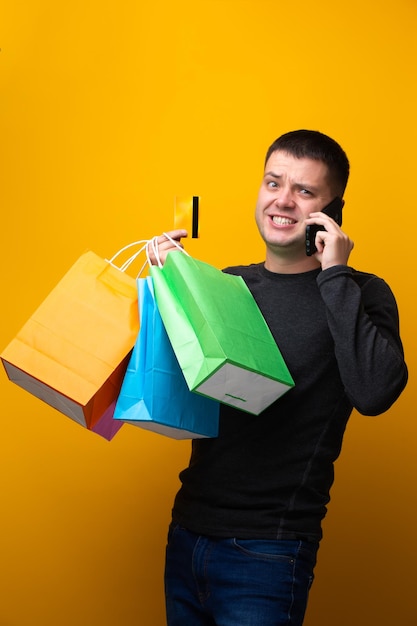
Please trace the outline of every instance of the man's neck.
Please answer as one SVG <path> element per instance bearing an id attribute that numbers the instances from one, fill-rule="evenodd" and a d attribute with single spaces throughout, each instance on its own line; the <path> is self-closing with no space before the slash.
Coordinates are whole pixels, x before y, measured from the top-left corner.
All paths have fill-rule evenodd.
<path id="1" fill-rule="evenodd" d="M 278 255 L 267 249 L 266 252 L 265 268 L 269 271 L 276 273 L 287 274 L 294 274 L 303 273 L 320 268 L 320 264 L 314 256 L 283 254 Z"/>

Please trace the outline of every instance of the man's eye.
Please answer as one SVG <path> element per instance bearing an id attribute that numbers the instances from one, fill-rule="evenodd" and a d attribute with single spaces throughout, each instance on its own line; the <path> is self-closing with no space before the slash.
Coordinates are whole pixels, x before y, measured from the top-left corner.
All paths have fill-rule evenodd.
<path id="1" fill-rule="evenodd" d="M 311 195 L 311 191 L 307 189 L 301 189 L 300 192 L 301 194 L 306 195 Z"/>
<path id="2" fill-rule="evenodd" d="M 277 184 L 275 181 L 267 181 L 267 187 L 270 188 L 277 188 L 278 185 Z"/>

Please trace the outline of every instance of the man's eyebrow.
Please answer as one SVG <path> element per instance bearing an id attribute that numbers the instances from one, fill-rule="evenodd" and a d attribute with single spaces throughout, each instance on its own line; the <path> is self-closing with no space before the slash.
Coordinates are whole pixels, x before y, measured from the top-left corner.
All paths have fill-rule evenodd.
<path id="1" fill-rule="evenodd" d="M 315 193 L 319 193 L 319 188 L 311 184 L 295 183 L 294 182 L 294 187 L 295 187 L 300 190 L 305 189 L 311 192 Z"/>
<path id="2" fill-rule="evenodd" d="M 314 193 L 318 193 L 319 189 L 315 186 L 311 184 L 307 183 L 303 184 L 304 183 L 292 183 L 294 184 L 292 185 L 298 189 L 306 189 Z M 264 173 L 264 178 L 271 177 L 275 179 L 279 179 L 283 176 L 272 171 L 268 171 Z"/>

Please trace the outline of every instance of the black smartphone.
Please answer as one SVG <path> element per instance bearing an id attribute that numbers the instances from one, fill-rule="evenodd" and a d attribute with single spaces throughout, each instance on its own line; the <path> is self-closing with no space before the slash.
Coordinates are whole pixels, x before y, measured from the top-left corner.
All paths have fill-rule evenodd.
<path id="1" fill-rule="evenodd" d="M 342 224 L 342 209 L 344 205 L 344 201 L 339 197 L 335 197 L 329 204 L 324 207 L 321 211 L 332 218 L 340 227 Z M 315 243 L 315 238 L 318 231 L 326 229 L 323 226 L 315 224 L 306 226 L 306 237 L 305 241 L 306 247 L 306 255 L 309 256 L 313 255 L 317 250 Z"/>

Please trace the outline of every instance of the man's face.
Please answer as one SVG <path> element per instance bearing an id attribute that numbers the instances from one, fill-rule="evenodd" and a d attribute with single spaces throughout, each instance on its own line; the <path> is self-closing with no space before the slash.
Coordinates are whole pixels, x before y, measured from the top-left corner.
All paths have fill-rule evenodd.
<path id="1" fill-rule="evenodd" d="M 319 211 L 327 205 L 336 195 L 330 184 L 329 172 L 327 166 L 323 162 L 307 158 L 298 159 L 285 152 L 277 151 L 271 155 L 266 164 L 264 177 L 259 191 L 255 215 L 256 222 L 261 235 L 268 247 L 273 249 L 284 248 L 291 248 L 305 254 L 304 248 L 305 240 L 305 220 L 312 212 Z"/>

